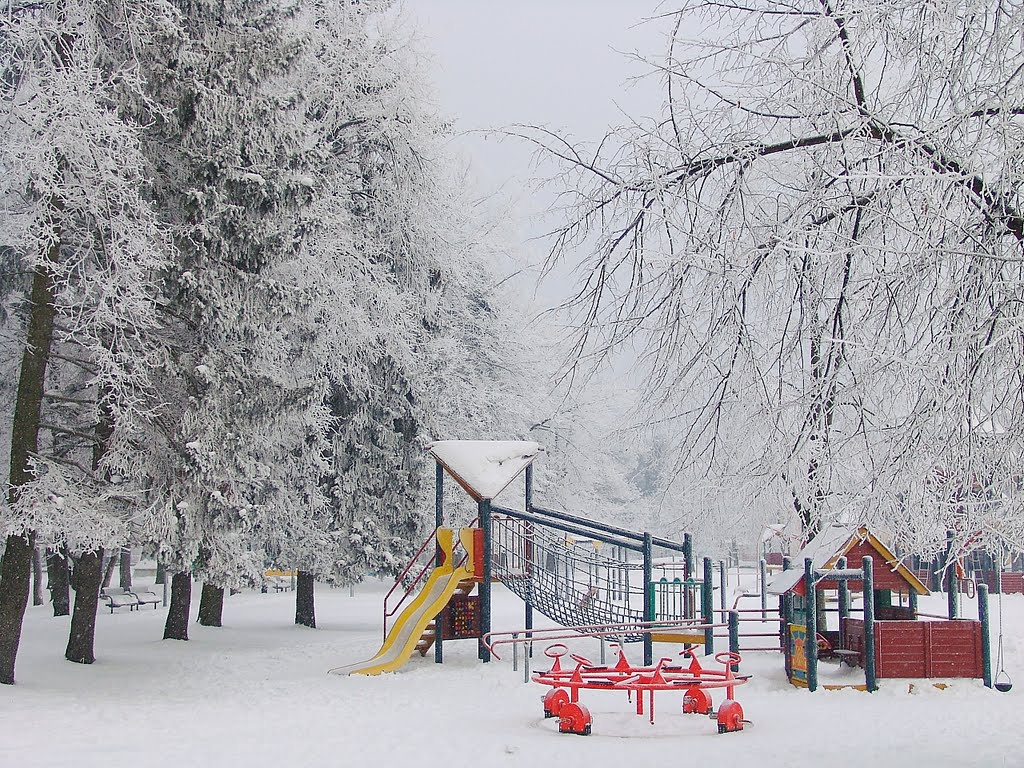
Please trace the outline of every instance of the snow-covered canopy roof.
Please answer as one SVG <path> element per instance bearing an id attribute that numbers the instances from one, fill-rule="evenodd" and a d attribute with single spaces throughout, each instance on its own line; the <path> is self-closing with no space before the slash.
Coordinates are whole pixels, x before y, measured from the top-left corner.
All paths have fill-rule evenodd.
<path id="1" fill-rule="evenodd" d="M 453 440 L 432 442 L 428 448 L 433 457 L 459 484 L 476 501 L 493 499 L 532 463 L 542 449 L 538 443 L 530 441 L 489 441 Z"/>
<path id="2" fill-rule="evenodd" d="M 860 542 L 867 542 L 881 556 L 886 566 L 897 572 L 917 593 L 925 595 L 929 594 L 928 590 L 912 572 L 907 569 L 881 540 L 864 526 L 834 525 L 824 529 L 793 558 L 795 567 L 777 574 L 767 585 L 767 592 L 771 594 L 783 594 L 795 588 L 804 576 L 804 560 L 810 557 L 814 571 L 824 571 L 834 568 L 839 558 L 844 556 Z"/>
<path id="3" fill-rule="evenodd" d="M 822 530 L 793 558 L 794 568 L 779 573 L 768 584 L 767 591 L 771 594 L 782 594 L 791 590 L 804 576 L 803 562 L 807 558 L 811 558 L 814 570 L 824 569 L 830 560 L 840 551 L 845 551 L 850 540 L 857 533 L 846 526 L 833 525 Z"/>
<path id="4" fill-rule="evenodd" d="M 776 538 L 780 538 L 786 540 L 792 538 L 786 531 L 786 524 L 767 524 L 762 531 L 761 538 L 762 544 Z"/>

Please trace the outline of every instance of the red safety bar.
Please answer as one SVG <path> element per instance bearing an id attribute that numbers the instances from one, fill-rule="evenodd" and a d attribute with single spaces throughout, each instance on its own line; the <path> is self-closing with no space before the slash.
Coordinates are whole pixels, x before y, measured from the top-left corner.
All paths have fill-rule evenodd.
<path id="1" fill-rule="evenodd" d="M 672 658 L 663 658 L 654 666 L 634 666 L 628 662 L 621 645 L 618 649 L 618 661 L 613 665 L 597 665 L 586 658 L 569 652 L 563 643 L 549 645 L 544 654 L 554 659 L 549 671 L 534 674 L 533 681 L 553 688 L 544 698 L 544 717 L 559 717 L 559 732 L 587 735 L 591 732 L 592 719 L 589 710 L 579 702 L 579 690 L 624 690 L 631 696 L 636 692 L 636 714 L 644 715 L 643 692 L 648 691 L 650 723 L 654 723 L 655 691 L 681 690 L 684 694 L 682 709 L 684 714 L 711 714 L 712 700 L 708 690 L 725 688 L 726 698 L 713 715 L 717 718 L 719 734 L 743 730 L 743 709 L 735 699 L 735 688 L 749 680 L 749 675 L 736 675 L 733 668 L 742 660 L 739 654 L 728 652 L 717 653 L 713 659 L 723 665 L 722 671 L 704 669 L 692 648 L 680 653 L 691 658 L 688 666 L 672 664 Z M 567 655 L 577 663 L 573 669 L 562 669 L 561 658 Z"/>
<path id="2" fill-rule="evenodd" d="M 384 597 L 383 606 L 383 635 L 386 640 L 388 629 L 388 620 L 397 613 L 407 599 L 417 588 L 424 579 L 424 577 L 438 565 L 435 561 L 436 554 L 431 557 L 407 586 L 396 604 L 389 609 L 389 600 L 396 591 L 403 583 L 409 573 L 426 550 L 429 544 L 436 541 L 438 528 L 434 528 L 404 569 L 398 576 L 394 584 Z M 467 552 L 455 566 L 460 568 L 469 556 Z M 456 536 L 453 545 L 453 551 L 462 544 Z M 472 527 L 476 525 L 479 519 L 475 518 L 465 527 Z"/>

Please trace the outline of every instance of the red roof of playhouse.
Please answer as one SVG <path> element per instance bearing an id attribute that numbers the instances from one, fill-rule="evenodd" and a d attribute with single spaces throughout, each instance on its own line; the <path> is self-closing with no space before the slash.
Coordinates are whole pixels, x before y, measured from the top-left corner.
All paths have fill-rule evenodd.
<path id="1" fill-rule="evenodd" d="M 907 568 L 902 564 L 889 547 L 864 526 L 853 529 L 847 526 L 832 526 L 823 530 L 792 558 L 793 568 L 780 573 L 768 584 L 767 591 L 773 594 L 782 594 L 791 591 L 800 595 L 805 594 L 804 573 L 804 560 L 810 557 L 815 571 L 825 571 L 835 568 L 839 557 L 847 557 L 847 569 L 862 569 L 864 555 L 873 557 L 873 576 L 875 588 L 901 592 L 913 590 L 920 595 L 931 594 L 926 586 Z M 817 583 L 822 589 L 834 589 L 837 585 L 835 581 L 824 579 Z"/>

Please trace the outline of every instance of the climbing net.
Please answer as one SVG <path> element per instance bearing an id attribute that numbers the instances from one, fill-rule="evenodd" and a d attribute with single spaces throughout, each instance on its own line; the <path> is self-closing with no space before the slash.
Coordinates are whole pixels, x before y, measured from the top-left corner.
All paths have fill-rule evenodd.
<path id="1" fill-rule="evenodd" d="M 496 514 L 492 520 L 492 573 L 513 592 L 549 618 L 565 626 L 581 626 L 605 624 L 622 624 L 643 621 L 643 565 L 640 561 L 629 562 L 625 548 L 570 535 L 554 528 Z M 640 641 L 644 637 L 638 633 L 618 638 L 624 642 Z"/>

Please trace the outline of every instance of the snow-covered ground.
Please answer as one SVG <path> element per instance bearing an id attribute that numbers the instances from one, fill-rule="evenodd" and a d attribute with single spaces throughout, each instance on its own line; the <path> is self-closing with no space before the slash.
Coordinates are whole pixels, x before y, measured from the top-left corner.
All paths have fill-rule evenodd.
<path id="1" fill-rule="evenodd" d="M 510 656 L 485 666 L 476 660 L 474 641 L 448 642 L 444 666 L 419 657 L 398 673 L 371 678 L 327 675 L 326 669 L 372 656 L 380 643 L 381 585 L 362 584 L 351 598 L 347 590 L 317 589 L 317 631 L 293 626 L 294 594 L 245 592 L 226 599 L 223 628 L 190 627 L 190 642 L 161 641 L 164 608 L 98 616 L 96 664 L 84 667 L 62 660 L 69 619 L 51 617 L 49 605 L 28 609 L 17 670 L 18 685 L 0 690 L 0 766 L 139 766 L 163 768 L 218 766 L 440 766 L 559 766 L 829 766 L 1024 766 L 1024 596 L 1004 596 L 1006 666 L 1019 685 L 1007 695 L 987 690 L 977 681 L 954 681 L 947 690 L 889 679 L 875 695 L 852 691 L 810 693 L 787 685 L 779 653 L 747 654 L 743 670 L 756 676 L 736 693 L 752 725 L 740 733 L 719 735 L 713 722 L 703 717 L 678 715 L 678 693 L 658 698 L 656 724 L 636 715 L 620 693 L 583 692 L 594 719 L 593 736 L 559 735 L 556 721 L 542 718 L 540 698 L 545 690 L 512 671 Z M 494 629 L 514 629 L 522 625 L 522 604 L 496 586 Z M 923 600 L 922 610 L 941 611 L 942 595 Z M 596 649 L 582 640 L 572 648 L 595 658 Z M 677 652 L 675 646 L 657 646 L 656 655 Z M 859 671 L 841 672 L 849 682 L 857 682 Z M 630 648 L 631 658 L 639 661 L 639 648 Z"/>

